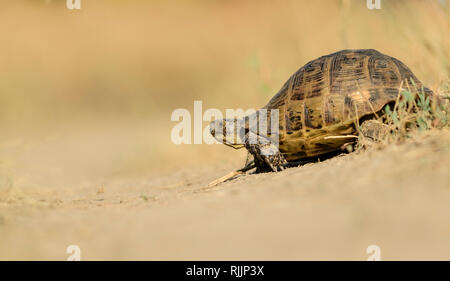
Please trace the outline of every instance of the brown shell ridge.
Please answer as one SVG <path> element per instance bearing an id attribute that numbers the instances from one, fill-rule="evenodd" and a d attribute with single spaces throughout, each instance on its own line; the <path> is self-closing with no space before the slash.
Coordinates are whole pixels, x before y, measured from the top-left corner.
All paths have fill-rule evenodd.
<path id="1" fill-rule="evenodd" d="M 301 112 L 302 126 L 302 131 L 304 136 L 306 136 L 306 118 L 307 112 L 306 114 L 307 108 L 306 103 L 307 105 L 308 96 L 309 95 L 305 94 L 304 98 L 302 102 L 303 102 L 303 108 Z"/>
<path id="2" fill-rule="evenodd" d="M 286 100 L 284 108 L 285 109 L 284 112 L 285 125 L 286 131 L 290 131 L 291 130 L 291 126 L 289 116 L 289 112 L 291 101 L 293 90 L 297 76 L 298 75 L 293 75 L 289 80 L 289 85 L 288 87 Z"/>
<path id="3" fill-rule="evenodd" d="M 329 105 L 330 87 L 330 82 L 331 62 L 334 58 L 327 57 L 326 60 L 326 64 L 325 69 L 327 73 L 324 75 L 325 83 L 326 87 L 323 99 L 322 107 L 321 112 L 322 110 L 322 127 L 324 127 L 328 126 L 328 121 L 330 121 Z"/>
<path id="4" fill-rule="evenodd" d="M 313 156 L 334 148 L 342 141 L 349 141 L 344 139 L 325 139 L 324 137 L 333 135 L 352 134 L 355 129 L 353 125 L 358 118 L 377 113 L 388 103 L 396 100 L 399 94 L 402 81 L 408 80 L 403 88 L 414 86 L 409 80 L 412 79 L 416 85 L 416 90 L 423 85 L 406 65 L 396 59 L 372 49 L 370 50 L 345 50 L 321 57 L 309 62 L 295 72 L 266 106 L 267 109 L 275 108 L 280 110 L 280 151 L 293 158 L 302 156 Z M 429 89 L 423 88 L 427 93 L 431 93 Z"/>

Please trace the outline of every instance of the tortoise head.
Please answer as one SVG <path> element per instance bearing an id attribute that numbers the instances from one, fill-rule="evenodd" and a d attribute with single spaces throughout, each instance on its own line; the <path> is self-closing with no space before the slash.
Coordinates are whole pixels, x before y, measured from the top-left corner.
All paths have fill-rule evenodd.
<path id="1" fill-rule="evenodd" d="M 219 119 L 210 123 L 209 128 L 210 126 L 210 132 L 213 137 L 219 142 L 231 147 L 237 149 L 243 148 L 244 146 L 241 135 L 243 131 L 243 119 Z"/>

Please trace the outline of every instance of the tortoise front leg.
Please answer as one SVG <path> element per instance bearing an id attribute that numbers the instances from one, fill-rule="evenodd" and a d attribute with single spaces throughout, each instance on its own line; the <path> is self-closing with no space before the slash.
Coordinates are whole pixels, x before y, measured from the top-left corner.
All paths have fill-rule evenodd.
<path id="1" fill-rule="evenodd" d="M 249 132 L 245 135 L 244 140 L 245 146 L 247 149 L 254 157 L 255 166 L 257 167 L 257 172 L 261 172 L 270 170 L 276 172 L 280 170 L 284 170 L 284 166 L 287 162 L 280 152 L 277 146 L 273 144 L 269 138 L 262 136 L 257 135 L 257 133 Z"/>

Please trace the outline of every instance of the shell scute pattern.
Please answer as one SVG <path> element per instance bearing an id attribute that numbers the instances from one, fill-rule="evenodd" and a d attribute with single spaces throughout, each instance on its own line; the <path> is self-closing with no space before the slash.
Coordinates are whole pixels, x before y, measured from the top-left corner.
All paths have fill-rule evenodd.
<path id="1" fill-rule="evenodd" d="M 325 136 L 350 134 L 355 133 L 354 122 L 359 118 L 379 111 L 387 104 L 396 100 L 399 93 L 399 89 L 403 82 L 405 87 L 420 89 L 422 84 L 405 64 L 398 60 L 374 50 L 345 50 L 321 57 L 308 63 L 291 76 L 281 89 L 269 102 L 264 109 L 279 109 L 280 139 L 280 150 L 288 161 L 322 154 L 335 150 L 341 146 L 345 140 L 326 140 Z M 428 94 L 433 94 L 428 88 L 423 89 Z"/>

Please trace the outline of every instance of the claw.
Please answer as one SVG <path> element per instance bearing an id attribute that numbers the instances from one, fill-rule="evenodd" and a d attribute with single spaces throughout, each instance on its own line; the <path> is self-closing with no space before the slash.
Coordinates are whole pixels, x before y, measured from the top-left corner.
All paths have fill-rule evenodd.
<path id="1" fill-rule="evenodd" d="M 277 169 L 272 165 L 268 159 L 269 158 L 265 158 L 265 162 L 269 165 L 273 172 L 277 172 Z"/>

